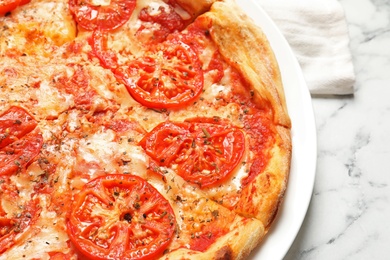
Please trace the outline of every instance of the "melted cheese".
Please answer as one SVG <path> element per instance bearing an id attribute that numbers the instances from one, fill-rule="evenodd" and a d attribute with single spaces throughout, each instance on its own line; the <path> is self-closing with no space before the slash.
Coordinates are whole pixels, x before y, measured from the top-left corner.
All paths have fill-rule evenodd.
<path id="1" fill-rule="evenodd" d="M 74 103 L 72 95 L 68 95 L 60 92 L 56 89 L 50 86 L 48 82 L 42 82 L 40 86 L 39 90 L 37 94 L 39 107 L 41 108 L 39 112 L 40 117 L 45 118 L 53 118 L 57 117 L 60 113 L 69 109 Z"/>
<path id="2" fill-rule="evenodd" d="M 38 259 L 45 260 L 51 259 L 47 252 L 62 252 L 66 253 L 68 250 L 67 242 L 69 239 L 66 233 L 63 229 L 64 224 L 63 219 L 58 219 L 56 213 L 46 210 L 49 206 L 50 196 L 40 195 L 38 198 L 40 202 L 41 208 L 40 216 L 37 223 L 34 226 L 34 228 L 31 227 L 22 233 L 24 239 L 17 244 L 13 246 L 11 252 L 0 255 L 0 260 Z"/>
<path id="3" fill-rule="evenodd" d="M 165 7 L 168 5 L 161 0 L 144 0 L 142 1 L 138 1 L 132 15 L 127 23 L 122 27 L 118 31 L 111 34 L 112 39 L 109 43 L 109 48 L 116 51 L 118 53 L 123 53 L 127 54 L 123 57 L 119 56 L 119 61 L 124 62 L 128 60 L 127 55 L 133 55 L 137 58 L 143 54 L 145 48 L 142 40 L 140 41 L 137 37 L 137 32 L 143 25 L 150 30 L 143 30 L 143 37 L 145 37 L 145 40 L 151 37 L 154 30 L 158 30 L 160 25 L 153 23 L 143 22 L 138 19 L 140 12 L 145 8 L 151 7 L 152 13 L 157 14 L 160 7 Z"/>
<path id="4" fill-rule="evenodd" d="M 153 16 L 157 15 L 161 13 L 161 9 L 159 8 L 164 8 L 165 10 L 169 10 L 168 5 L 164 3 L 161 3 L 151 2 L 145 7 L 148 8 L 149 15 Z"/>
<path id="5" fill-rule="evenodd" d="M 230 69 L 226 69 L 224 72 L 224 76 L 220 83 L 211 83 L 210 72 L 205 74 L 204 86 L 204 90 L 199 99 L 193 105 L 188 107 L 184 110 L 171 111 L 170 116 L 171 121 L 182 121 L 188 118 L 201 117 L 214 117 L 214 116 L 229 120 L 232 124 L 238 127 L 243 127 L 242 122 L 240 118 L 241 109 L 239 104 L 234 103 L 230 103 L 226 105 L 221 110 L 219 103 L 219 99 L 220 99 L 231 94 L 230 76 Z"/>
<path id="6" fill-rule="evenodd" d="M 183 247 L 188 249 L 192 247 L 195 239 L 203 235 L 207 235 L 211 232 L 222 232 L 228 230 L 231 226 L 232 221 L 234 220 L 236 215 L 208 198 L 195 187 L 187 183 L 171 169 L 166 168 L 162 168 L 164 175 L 164 181 L 159 178 L 149 178 L 148 181 L 155 187 L 157 187 L 160 192 L 170 203 L 174 211 L 176 218 L 176 222 L 178 227 L 177 232 L 167 250 L 176 250 Z"/>
<path id="7" fill-rule="evenodd" d="M 174 11 L 184 20 L 186 20 L 191 19 L 191 15 L 186 11 L 178 5 L 174 8 Z"/>
<path id="8" fill-rule="evenodd" d="M 33 1 L 24 8 L 17 9 L 17 11 L 13 12 L 13 16 L 22 24 L 24 24 L 28 21 L 33 21 L 36 23 L 36 27 L 42 32 L 47 39 L 51 39 L 57 46 L 59 46 L 76 38 L 76 25 L 72 17 L 68 11 L 68 1 L 59 0 L 55 1 L 47 0 L 41 1 Z M 24 30 L 28 30 L 27 25 Z"/>
<path id="9" fill-rule="evenodd" d="M 96 61 L 90 61 L 87 54 L 90 48 L 84 41 L 80 56 L 67 53 L 67 43 L 76 38 L 76 27 L 67 7 L 68 1 L 33 1 L 23 8 L 19 8 L 9 17 L 0 17 L 0 33 L 4 33 L 0 38 L 0 56 L 7 50 L 28 54 L 26 59 L 14 60 L 6 59 L 0 67 L 4 73 L 0 77 L 0 100 L 21 104 L 32 112 L 38 121 L 45 143 L 39 158 L 49 160 L 54 169 L 49 177 L 53 189 L 52 196 L 36 193 L 35 185 L 40 176 L 46 173 L 37 162 L 31 164 L 25 174 L 12 176 L 11 181 L 19 190 L 19 204 L 27 203 L 32 196 L 39 201 L 42 211 L 35 225 L 24 232 L 22 241 L 0 256 L 0 260 L 31 258 L 42 259 L 49 259 L 47 252 L 54 251 L 69 253 L 64 215 L 50 209 L 56 198 L 70 196 L 66 199 L 69 204 L 71 195 L 79 191 L 88 181 L 102 174 L 127 173 L 138 175 L 148 180 L 171 204 L 175 212 L 178 229 L 170 248 L 191 247 L 192 238 L 202 235 L 202 230 L 206 227 L 229 227 L 229 222 L 235 215 L 208 198 L 215 198 L 216 201 L 227 200 L 234 204 L 241 187 L 241 182 L 247 175 L 252 155 L 247 149 L 241 162 L 225 184 L 201 192 L 198 187 L 188 184 L 171 169 L 162 168 L 165 177 L 148 175 L 149 158 L 143 149 L 136 144 L 142 137 L 141 133 L 132 130 L 122 133 L 117 133 L 113 130 L 94 125 L 94 118 L 107 116 L 109 120 L 117 116 L 138 122 L 147 133 L 160 123 L 168 120 L 180 122 L 192 117 L 212 117 L 217 116 L 228 120 L 237 127 L 243 127 L 240 117 L 240 105 L 233 103 L 227 104 L 221 109 L 219 99 L 231 95 L 230 69 L 225 69 L 224 78 L 218 83 L 212 83 L 212 71 L 204 74 L 204 91 L 199 99 L 184 110 L 158 111 L 144 107 L 132 99 L 123 84 L 118 83 L 111 72 L 102 68 Z M 109 49 L 124 54 L 118 57 L 123 64 L 130 58 L 141 56 L 144 50 L 142 42 L 137 39 L 137 32 L 142 25 L 148 28 L 143 31 L 143 37 L 151 37 L 153 30 L 160 29 L 158 24 L 142 22 L 137 18 L 142 9 L 148 7 L 151 15 L 158 15 L 161 7 L 168 6 L 163 0 L 139 0 L 130 20 L 121 28 L 112 33 Z M 71 72 L 66 64 L 83 64 L 92 78 L 88 85 L 98 93 L 91 111 L 75 110 L 74 97 L 55 85 L 61 75 L 71 76 Z M 1 199 L 1 207 L 9 217 L 20 211 L 17 204 L 4 195 Z M 208 67 L 216 47 L 208 46 L 200 57 L 204 69 Z M 175 11 L 184 19 L 188 19 L 190 14 L 176 6 Z M 91 32 L 80 31 L 77 39 L 81 44 Z M 30 44 L 26 38 L 33 33 L 38 33 L 39 37 Z M 45 65 L 43 70 L 35 69 L 34 59 Z M 106 210 L 94 208 L 96 214 L 111 215 Z M 95 4 L 107 5 L 107 0 L 94 0 Z M 227 219 L 217 219 L 218 212 L 223 212 Z M 37 55 L 29 59 L 29 55 Z M 25 48 L 29 43 L 31 48 Z"/>
<path id="10" fill-rule="evenodd" d="M 211 198 L 221 204 L 226 206 L 230 208 L 238 202 L 242 188 L 242 182 L 248 175 L 251 164 L 253 153 L 250 152 L 247 147 L 244 155 L 242 159 L 234 171 L 230 175 L 230 177 L 226 179 L 223 183 L 215 187 L 211 187 L 208 189 L 203 190 L 209 199 Z"/>
<path id="11" fill-rule="evenodd" d="M 87 163 L 93 163 L 101 166 L 105 173 L 130 173 L 142 176 L 146 175 L 148 161 L 142 148 L 131 142 L 127 142 L 127 138 L 120 142 L 116 141 L 118 137 L 113 131 L 109 130 L 105 131 L 100 131 L 87 137 L 87 138 L 80 140 L 77 150 L 77 156 Z M 96 169 L 90 168 L 88 174 L 96 178 Z"/>
<path id="12" fill-rule="evenodd" d="M 142 1 L 138 1 L 132 15 L 127 23 L 118 30 L 110 34 L 110 40 L 108 41 L 109 49 L 114 50 L 119 54 L 123 54 L 124 56 L 118 55 L 119 61 L 121 63 L 125 63 L 129 58 L 128 56 L 138 57 L 142 56 L 145 50 L 148 46 L 144 43 L 153 38 L 153 32 L 160 30 L 161 25 L 157 23 L 142 21 L 138 18 L 142 9 L 147 9 L 149 14 L 152 16 L 159 15 L 164 8 L 165 12 L 170 12 L 169 5 L 162 0 L 144 0 Z M 190 18 L 190 14 L 179 6 L 176 6 L 174 10 L 182 19 L 186 20 Z M 142 32 L 138 31 L 142 28 Z"/>
<path id="13" fill-rule="evenodd" d="M 10 53 L 12 51 L 21 54 L 36 56 L 50 57 L 54 48 L 62 45 L 75 39 L 76 35 L 76 25 L 72 17 L 68 11 L 68 1 L 54 1 L 44 0 L 42 1 L 33 1 L 24 6 L 13 11 L 11 16 L 7 17 L 0 17 L 0 36 L 0 54 Z"/>

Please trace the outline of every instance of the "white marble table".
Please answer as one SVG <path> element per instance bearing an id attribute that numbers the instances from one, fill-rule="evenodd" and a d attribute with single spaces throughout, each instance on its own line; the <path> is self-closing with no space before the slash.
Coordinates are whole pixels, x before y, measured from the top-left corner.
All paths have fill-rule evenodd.
<path id="1" fill-rule="evenodd" d="M 390 259 L 390 90 L 390 0 L 340 0 L 345 10 L 351 38 L 351 48 L 357 77 L 354 95 L 342 97 L 313 97 L 313 104 L 316 120 L 318 139 L 318 157 L 316 177 L 312 199 L 305 219 L 298 235 L 284 260 L 327 259 Z"/>

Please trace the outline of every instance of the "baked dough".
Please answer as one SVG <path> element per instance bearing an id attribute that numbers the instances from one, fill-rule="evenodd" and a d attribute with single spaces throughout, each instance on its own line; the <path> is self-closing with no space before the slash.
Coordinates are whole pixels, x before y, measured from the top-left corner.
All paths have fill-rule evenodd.
<path id="1" fill-rule="evenodd" d="M 75 234 L 70 218 L 78 213 L 74 208 L 83 204 L 78 202 L 79 194 L 91 190 L 95 180 L 111 176 L 135 176 L 157 193 L 164 206 L 169 205 L 171 210 L 139 213 L 136 223 L 130 212 L 121 212 L 125 207 L 121 204 L 114 209 L 110 203 L 104 204 L 96 191 L 91 196 L 91 210 L 81 211 L 84 215 L 121 222 L 119 226 L 130 224 L 140 229 L 142 221 L 169 218 L 169 229 L 174 234 L 159 244 L 142 247 L 153 239 L 149 230 L 135 230 L 142 239 L 135 238 L 134 247 L 141 246 L 134 255 L 139 256 L 150 249 L 160 259 L 245 259 L 261 242 L 272 225 L 282 204 L 288 181 L 292 151 L 291 138 L 291 123 L 287 109 L 280 71 L 272 47 L 262 31 L 240 8 L 234 0 L 175 0 L 138 0 L 132 15 L 123 26 L 112 30 L 92 31 L 77 24 L 69 10 L 68 0 L 33 0 L 0 17 L 0 70 L 0 145 L 3 140 L 11 142 L 0 147 L 0 214 L 0 260 L 28 258 L 36 259 L 92 257 L 90 252 L 77 244 L 82 235 Z M 163 102 L 154 107 L 131 92 L 144 82 L 151 88 L 166 84 L 168 92 L 194 85 L 203 87 L 192 93 L 184 105 L 165 107 Z M 180 163 L 195 155 L 203 156 L 204 168 L 193 170 L 201 173 L 199 179 L 206 179 L 213 173 L 228 172 L 206 183 L 188 178 L 186 170 L 198 162 L 194 159 L 181 168 Z M 97 227 L 82 228 L 86 221 L 78 228 L 87 230 L 84 239 L 91 240 L 88 245 L 108 247 L 105 232 Z M 147 137 L 151 143 L 160 141 L 174 152 L 166 155 L 172 163 L 159 155 L 166 151 L 162 148 L 149 151 L 145 146 Z M 116 185 L 111 200 L 125 201 L 133 191 L 122 191 L 122 183 Z M 17 106 L 21 115 L 34 121 L 33 127 L 27 124 L 28 131 L 17 128 L 26 126 L 20 115 L 4 116 Z M 171 124 L 170 132 L 157 141 L 154 135 L 163 124 Z M 134 213 L 141 208 L 139 202 L 127 205 Z M 10 156 L 20 152 L 25 161 L 21 163 Z M 15 150 L 13 145 L 27 145 L 27 149 Z M 30 132 L 36 139 L 29 147 Z M 173 129 L 178 129 L 184 134 L 175 136 Z M 183 85 L 175 85 L 179 78 Z M 106 218 L 96 215 L 103 212 Z M 183 139 L 193 141 L 180 143 Z M 148 204 L 148 197 L 143 203 Z M 164 225 L 159 223 L 157 229 Z"/>

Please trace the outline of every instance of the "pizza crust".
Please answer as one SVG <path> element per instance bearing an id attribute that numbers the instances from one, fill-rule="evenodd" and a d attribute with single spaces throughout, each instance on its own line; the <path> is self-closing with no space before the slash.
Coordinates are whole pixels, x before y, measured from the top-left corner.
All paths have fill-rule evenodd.
<path id="1" fill-rule="evenodd" d="M 188 259 L 200 260 L 219 259 L 244 259 L 262 240 L 265 234 L 265 228 L 261 221 L 251 217 L 244 217 L 207 198 L 203 192 L 192 185 L 184 181 L 181 177 L 176 175 L 172 170 L 164 169 L 164 182 L 161 181 L 161 177 L 157 176 L 144 177 L 154 186 L 159 188 L 160 193 L 169 201 L 173 208 L 175 213 L 178 228 L 177 237 L 175 235 L 167 249 L 168 253 L 165 254 L 160 258 L 165 260 Z M 213 232 L 217 232 L 228 226 L 229 230 L 224 234 L 216 239 L 212 244 L 203 251 L 192 250 L 190 245 L 192 238 L 188 239 L 189 232 L 197 232 L 197 230 L 182 228 L 189 225 L 184 221 L 190 217 L 208 229 L 207 225 L 212 227 Z M 218 211 L 218 217 L 211 221 L 202 222 L 202 219 L 207 215 L 209 211 Z M 177 201 L 178 196 L 186 200 Z M 207 232 L 201 228 L 200 233 Z M 187 241 L 184 245 L 182 241 Z M 199 203 L 200 207 L 195 206 Z M 190 206 L 191 210 L 187 211 Z"/>
<path id="2" fill-rule="evenodd" d="M 283 198 L 286 189 L 289 174 L 292 149 L 291 142 L 291 122 L 288 114 L 282 82 L 278 64 L 269 42 L 262 31 L 236 4 L 233 0 L 227 0 L 213 4 L 211 11 L 206 13 L 204 21 L 210 27 L 210 35 L 218 47 L 219 51 L 226 61 L 240 73 L 248 87 L 254 92 L 253 97 L 255 103 L 261 108 L 271 107 L 273 114 L 273 122 L 275 126 L 274 142 L 270 148 L 270 160 L 263 172 L 259 172 L 253 181 L 246 186 L 242 192 L 239 202 L 236 207 L 237 211 L 246 216 L 255 217 L 261 221 L 268 230 L 276 215 Z"/>
<path id="3" fill-rule="evenodd" d="M 236 212 L 229 212 L 235 216 L 228 233 L 220 237 L 205 251 L 201 252 L 184 248 L 176 249 L 162 256 L 162 259 L 244 259 L 261 241 L 265 234 L 269 229 L 277 213 L 283 198 L 287 183 L 291 157 L 291 141 L 290 130 L 291 124 L 287 111 L 281 78 L 277 62 L 267 39 L 261 31 L 240 9 L 233 0 L 227 0 L 223 2 L 212 0 L 193 1 L 189 0 L 176 0 L 187 11 L 196 16 L 205 12 L 211 7 L 211 11 L 206 13 L 202 16 L 205 22 L 211 22 L 210 34 L 224 59 L 242 75 L 250 89 L 254 91 L 254 100 L 261 107 L 271 107 L 274 115 L 275 133 L 275 142 L 270 149 L 271 158 L 264 172 L 260 173 L 242 192 L 239 202 L 235 208 Z M 26 106 L 32 110 L 38 112 L 38 117 L 43 117 L 44 113 L 26 101 Z M 46 72 L 43 77 L 51 79 L 50 73 Z M 129 94 L 122 99 L 130 99 Z M 44 73 L 37 69 L 36 74 Z M 202 194 L 198 189 L 195 194 Z M 60 102 L 52 102 L 56 104 L 64 104 Z M 129 107 L 137 107 L 131 103 Z M 28 75 L 27 70 L 22 75 Z M 63 67 L 57 66 L 58 70 Z M 42 109 L 48 107 L 43 105 Z M 50 117 L 55 118 L 57 114 Z M 63 112 L 62 108 L 59 113 Z"/>
<path id="4" fill-rule="evenodd" d="M 242 219 L 241 217 L 237 216 L 234 222 L 232 223 L 230 232 L 224 236 L 220 238 L 205 251 L 201 252 L 183 248 L 176 250 L 165 255 L 161 259 L 165 260 L 172 259 L 172 260 L 181 259 L 206 260 L 214 259 L 217 260 L 225 260 L 234 259 L 236 260 L 245 259 L 250 253 L 261 241 L 265 233 L 264 228 L 260 221 L 253 219 Z"/>
<path id="5" fill-rule="evenodd" d="M 214 41 L 217 45 L 221 54 L 228 63 L 239 71 L 251 89 L 254 90 L 254 96 L 256 103 L 260 105 L 266 105 L 270 104 L 274 113 L 274 124 L 290 127 L 291 123 L 288 115 L 279 67 L 269 42 L 262 31 L 241 9 L 233 0 L 224 0 L 226 1 L 214 3 L 210 11 L 204 14 L 211 22 L 210 34 Z"/>
<path id="6" fill-rule="evenodd" d="M 263 222 L 267 232 L 276 216 L 285 194 L 290 168 L 292 147 L 291 144 L 290 130 L 278 125 L 276 128 L 276 141 L 270 151 L 271 155 L 271 158 L 266 167 L 262 172 L 258 174 L 254 180 L 245 187 L 241 194 L 240 200 L 235 210 L 246 216 L 254 216 Z"/>

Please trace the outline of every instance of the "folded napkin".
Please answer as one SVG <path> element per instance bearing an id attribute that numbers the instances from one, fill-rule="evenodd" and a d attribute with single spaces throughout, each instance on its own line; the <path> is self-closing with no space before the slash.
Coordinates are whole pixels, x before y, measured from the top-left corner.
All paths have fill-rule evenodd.
<path id="1" fill-rule="evenodd" d="M 282 32 L 289 43 L 300 64 L 309 89 L 312 94 L 333 94 L 337 95 L 352 94 L 355 77 L 349 44 L 349 36 L 343 8 L 337 0 L 256 0 L 271 17 Z"/>

